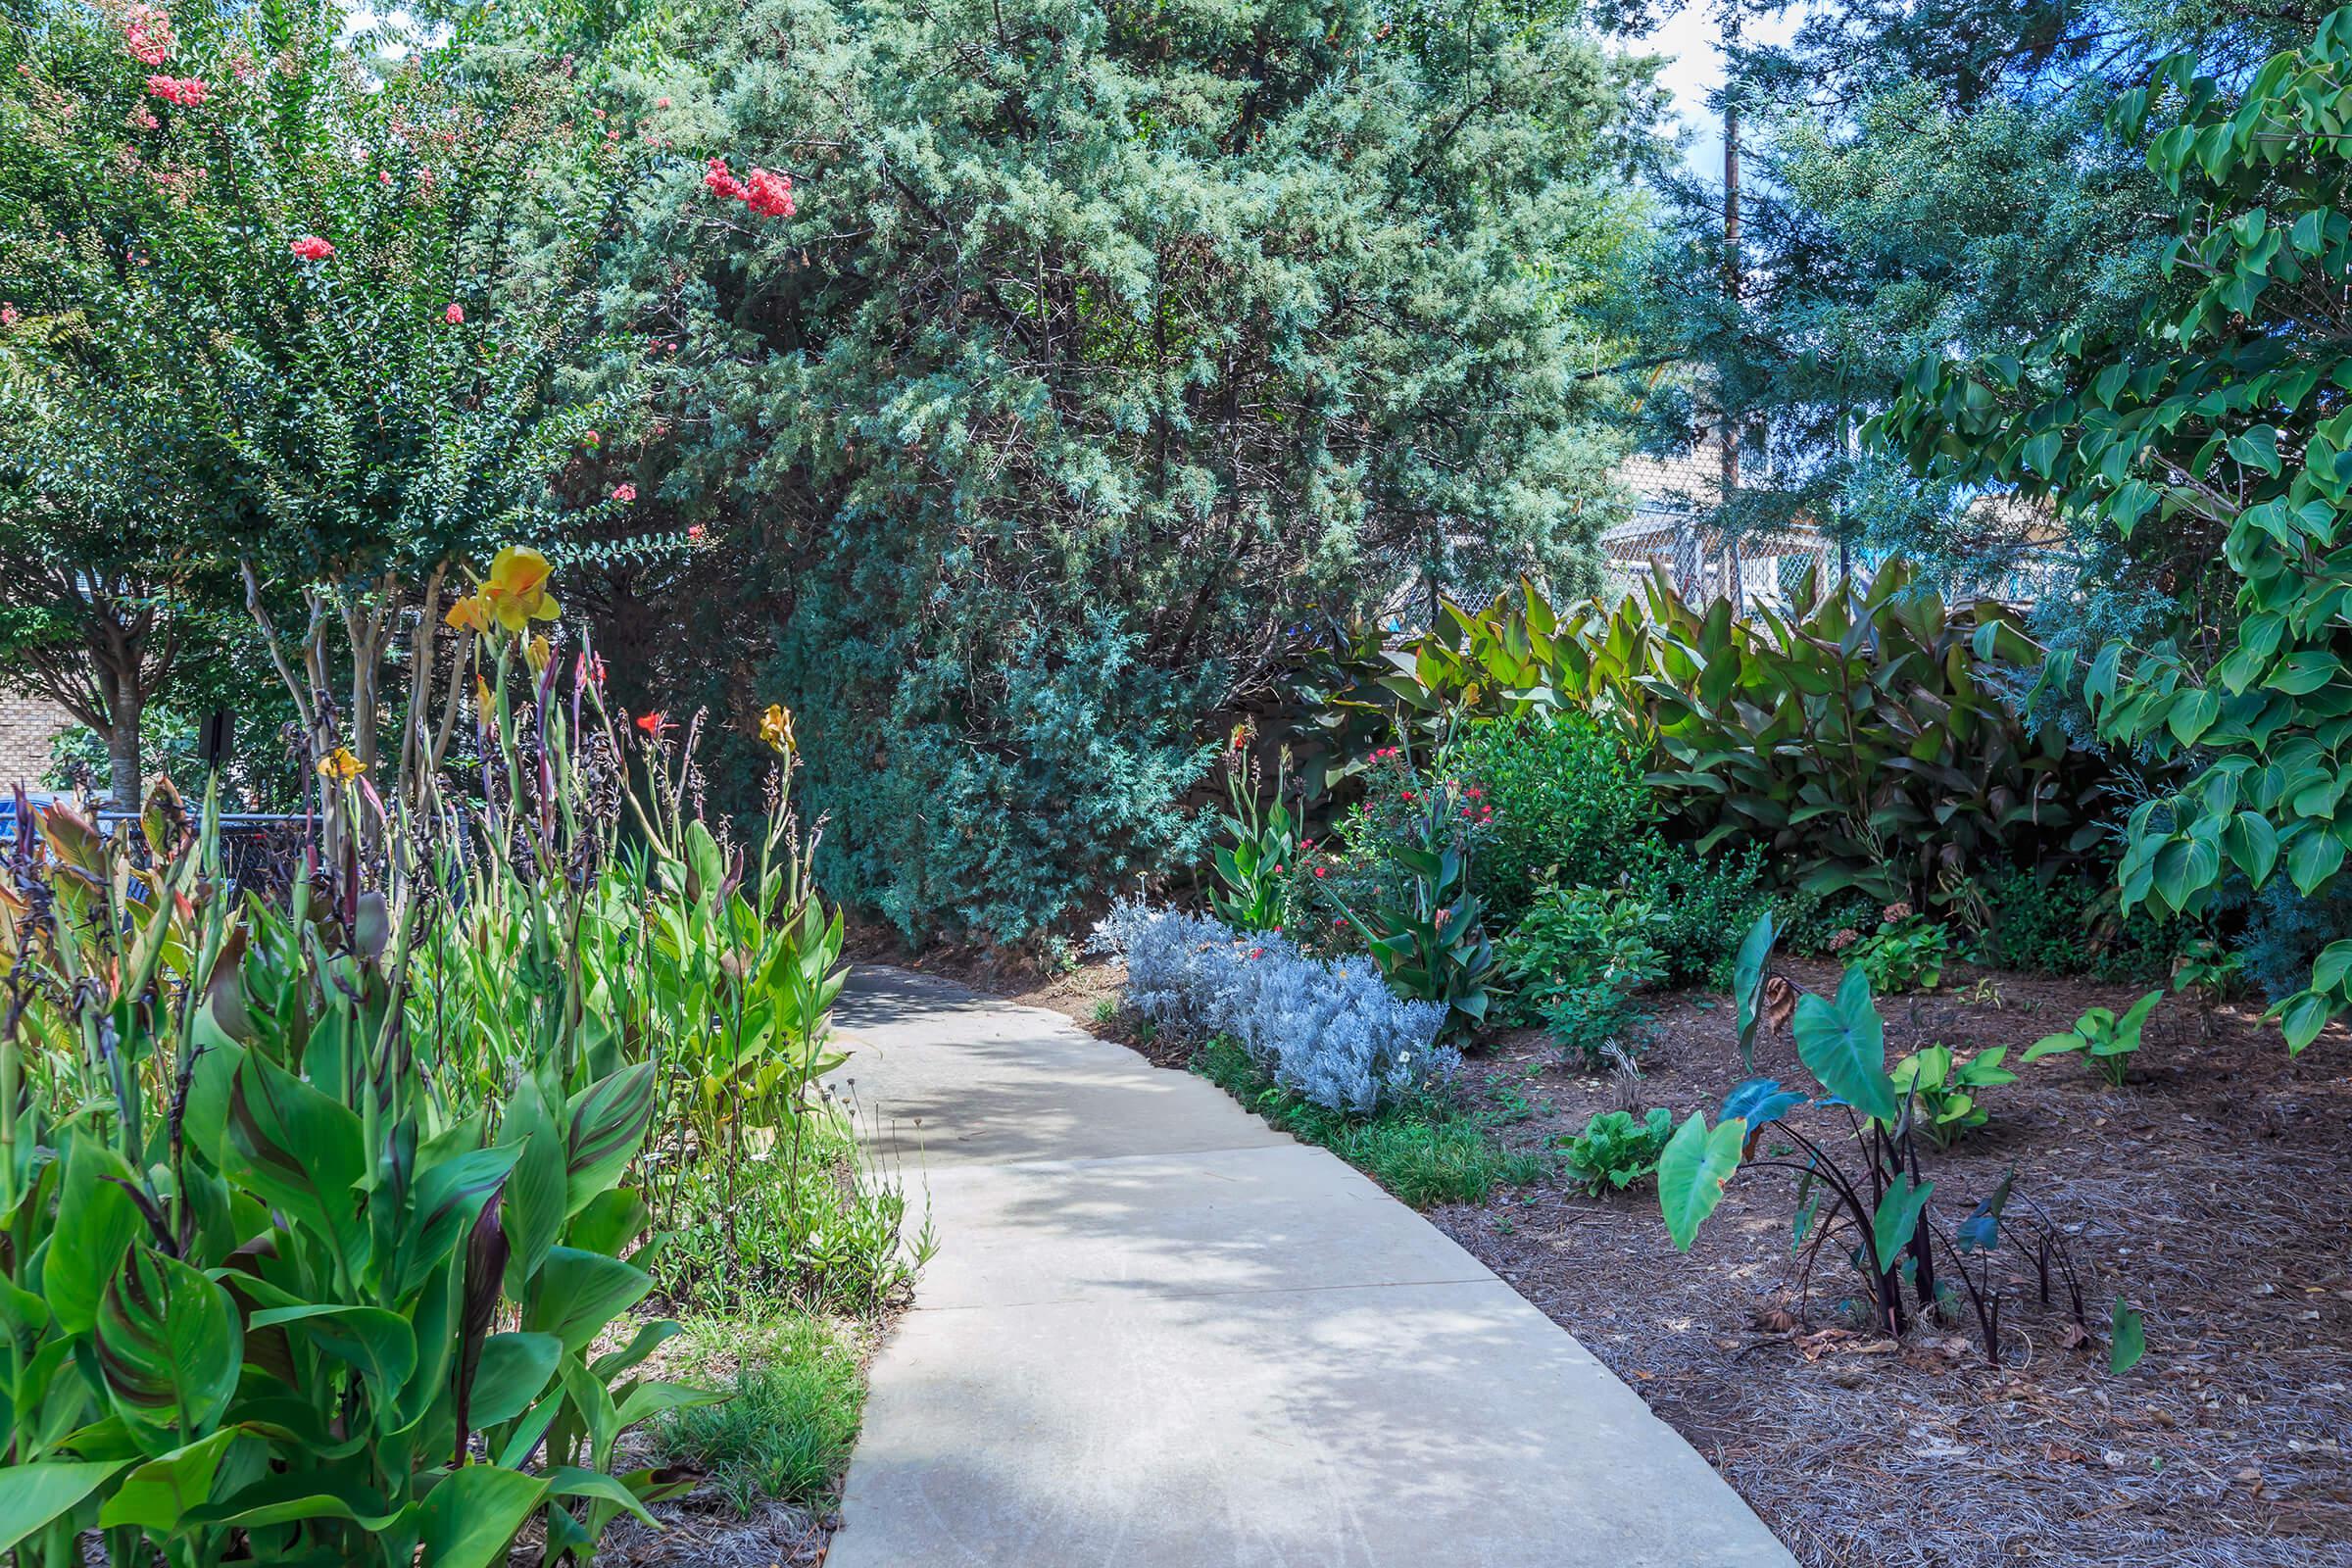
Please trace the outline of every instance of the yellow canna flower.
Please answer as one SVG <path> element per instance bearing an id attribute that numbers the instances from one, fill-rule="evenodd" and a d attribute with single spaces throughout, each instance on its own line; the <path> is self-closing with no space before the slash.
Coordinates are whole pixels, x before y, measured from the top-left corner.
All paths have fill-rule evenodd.
<path id="1" fill-rule="evenodd" d="M 331 754 L 318 761 L 318 770 L 322 776 L 344 782 L 354 779 L 365 771 L 365 764 L 346 747 L 337 747 Z"/>
<path id="2" fill-rule="evenodd" d="M 760 739 L 779 754 L 790 754 L 796 747 L 792 716 L 782 705 L 770 704 L 761 716 L 759 728 Z"/>
<path id="3" fill-rule="evenodd" d="M 552 659 L 552 646 L 545 634 L 531 637 L 525 647 L 526 662 L 533 674 L 543 673 Z"/>
<path id="4" fill-rule="evenodd" d="M 555 619 L 560 608 L 547 587 L 553 568 L 542 554 L 526 547 L 509 546 L 499 552 L 477 597 L 483 600 L 491 616 L 508 631 L 524 632 L 530 621 Z"/>

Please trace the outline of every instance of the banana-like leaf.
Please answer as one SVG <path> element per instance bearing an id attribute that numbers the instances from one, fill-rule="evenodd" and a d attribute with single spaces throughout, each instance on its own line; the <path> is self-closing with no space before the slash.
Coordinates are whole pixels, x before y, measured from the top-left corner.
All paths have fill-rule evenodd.
<path id="1" fill-rule="evenodd" d="M 127 1465 L 127 1460 L 98 1461 L 43 1461 L 0 1467 L 0 1551 L 7 1550 L 78 1505 L 84 1498 Z"/>
<path id="2" fill-rule="evenodd" d="M 572 1097 L 568 1103 L 565 1134 L 566 1220 L 578 1214 L 595 1199 L 610 1189 L 635 1155 L 650 1126 L 655 1104 L 655 1070 L 652 1062 L 643 1062 L 597 1082 Z"/>
<path id="3" fill-rule="evenodd" d="M 210 1432 L 220 1419 L 237 1386 L 244 1335 L 228 1292 L 194 1268 L 143 1245 L 130 1249 L 110 1284 L 93 1327 L 98 1366 L 111 1405 L 151 1454 L 160 1457 Z"/>

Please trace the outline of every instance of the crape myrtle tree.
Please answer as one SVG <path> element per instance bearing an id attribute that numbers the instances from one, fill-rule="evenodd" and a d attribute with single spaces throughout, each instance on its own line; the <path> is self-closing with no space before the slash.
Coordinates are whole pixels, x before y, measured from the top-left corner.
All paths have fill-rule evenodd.
<path id="1" fill-rule="evenodd" d="M 98 690 L 121 694 L 103 712 L 119 799 L 136 792 L 138 710 L 161 685 L 191 610 L 251 606 L 287 631 L 267 641 L 311 728 L 346 737 L 364 764 L 376 756 L 382 664 L 401 616 L 436 613 L 464 588 L 451 577 L 497 541 L 613 531 L 628 507 L 603 484 L 601 447 L 629 437 L 638 357 L 593 319 L 593 260 L 619 223 L 622 187 L 653 151 L 607 134 L 565 59 L 476 47 L 466 23 L 431 38 L 348 30 L 347 8 L 328 0 L 195 0 L 172 9 L 78 0 L 6 0 L 10 24 L 0 45 L 0 598 L 25 641 L 80 640 Z M 410 672 L 402 747 L 447 740 L 457 682 L 432 706 L 428 661 Z M 127 629 L 144 640 L 135 657 L 115 647 Z"/>
<path id="2" fill-rule="evenodd" d="M 2100 332 L 2065 326 L 2017 353 L 1926 364 L 1881 427 L 1928 474 L 1957 483 L 2014 486 L 2062 508 L 2078 526 L 2131 542 L 2147 533 L 2185 541 L 2223 564 L 2236 590 L 2219 612 L 2168 636 L 2109 643 L 2092 661 L 2054 660 L 2046 680 L 2076 680 L 2107 737 L 2180 760 L 2180 785 L 2134 810 L 2120 873 L 2124 906 L 2196 914 L 2244 890 L 2313 902 L 2323 913 L 2299 928 L 2340 939 L 2307 944 L 2300 980 L 2278 1009 L 2289 1048 L 2299 1051 L 2352 1005 L 2352 941 L 2341 940 L 2352 826 L 2352 553 L 2346 549 L 2352 491 L 2352 172 L 2345 132 L 2352 120 L 2352 11 L 2336 11 L 2237 88 L 2207 74 L 2199 57 L 2178 56 L 2115 104 L 2115 133 L 2139 145 L 2174 217 L 2161 267 L 2168 285 L 2128 328 Z"/>
<path id="3" fill-rule="evenodd" d="M 650 126 L 707 162 L 646 195 L 608 295 L 628 318 L 667 321 L 684 387 L 635 482 L 703 541 L 692 572 L 617 576 L 604 600 L 606 642 L 671 688 L 786 694 L 801 716 L 808 794 L 831 817 L 824 861 L 836 891 L 887 915 L 908 935 L 1039 940 L 1078 903 L 1162 864 L 1198 831 L 1177 805 L 1203 773 L 1214 712 L 1263 688 L 1307 617 L 1371 610 L 1424 615 L 1435 592 L 1480 593 L 1522 571 L 1571 590 L 1594 583 L 1594 533 L 1619 512 L 1599 376 L 1625 347 L 1588 323 L 1647 216 L 1628 173 L 1647 153 L 1648 67 L 1604 52 L 1568 9 L 1095 0 L 764 0 L 702 11 L 673 42 L 677 66 L 614 73 Z"/>

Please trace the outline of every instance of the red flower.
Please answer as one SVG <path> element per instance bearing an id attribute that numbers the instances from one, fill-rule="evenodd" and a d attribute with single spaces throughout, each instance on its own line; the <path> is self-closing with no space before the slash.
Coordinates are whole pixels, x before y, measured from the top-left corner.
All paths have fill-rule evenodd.
<path id="1" fill-rule="evenodd" d="M 706 532 L 705 525 L 698 523 L 688 525 L 686 536 L 690 543 L 700 543 L 705 536 Z"/>
<path id="2" fill-rule="evenodd" d="M 796 210 L 789 176 L 773 174 L 762 169 L 756 168 L 751 171 L 744 200 L 756 213 L 772 218 L 791 218 Z"/>
<path id="3" fill-rule="evenodd" d="M 612 493 L 612 500 L 624 504 L 633 503 L 638 496 L 633 484 L 624 483 L 615 487 Z"/>
<path id="4" fill-rule="evenodd" d="M 12 327 L 20 318 L 20 314 L 11 302 L 0 301 L 0 328 Z"/>
<path id="5" fill-rule="evenodd" d="M 665 726 L 665 715 L 659 710 L 640 715 L 635 721 L 636 725 L 650 737 L 658 738 Z"/>
<path id="6" fill-rule="evenodd" d="M 707 160 L 704 183 L 708 189 L 720 198 L 743 201 L 756 212 L 767 217 L 791 217 L 796 212 L 789 178 L 755 167 L 746 180 L 732 174 L 723 157 Z"/>
<path id="7" fill-rule="evenodd" d="M 1415 799 L 1415 793 L 1409 789 L 1401 792 L 1401 800 L 1407 803 L 1412 803 Z"/>
<path id="8" fill-rule="evenodd" d="M 724 158 L 713 158 L 707 161 L 704 184 L 715 195 L 729 199 L 743 199 L 747 194 L 747 187 L 731 173 Z"/>
<path id="9" fill-rule="evenodd" d="M 1324 878 L 1327 874 L 1327 868 L 1319 866 L 1314 868 L 1313 875 L 1318 878 Z"/>
<path id="10" fill-rule="evenodd" d="M 324 238 L 315 235 L 306 235 L 291 242 L 290 249 L 293 255 L 302 260 L 318 262 L 327 260 L 335 254 L 335 247 Z"/>
<path id="11" fill-rule="evenodd" d="M 444 318 L 447 323 L 454 325 L 463 324 L 466 318 L 462 306 L 454 301 L 445 310 Z"/>

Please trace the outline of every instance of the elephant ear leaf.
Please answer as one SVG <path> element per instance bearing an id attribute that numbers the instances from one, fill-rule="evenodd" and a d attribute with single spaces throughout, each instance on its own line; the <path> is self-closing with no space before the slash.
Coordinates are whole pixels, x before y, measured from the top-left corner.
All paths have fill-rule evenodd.
<path id="1" fill-rule="evenodd" d="M 1677 1131 L 1661 1154 L 1657 1174 L 1661 1207 L 1676 1249 L 1688 1251 L 1700 1226 L 1721 1200 L 1726 1184 L 1740 1166 L 1748 1124 L 1737 1118 L 1725 1120 L 1710 1132 L 1701 1113 L 1695 1111 Z"/>
<path id="2" fill-rule="evenodd" d="M 111 1281 L 94 1324 L 98 1365 L 112 1407 L 152 1454 L 162 1455 L 208 1432 L 220 1421 L 235 1390 L 243 1352 L 242 1329 L 226 1290 L 194 1268 L 143 1246 L 131 1250 Z"/>
<path id="3" fill-rule="evenodd" d="M 1799 999 L 1794 1015 L 1794 1031 L 1799 1057 L 1825 1088 L 1868 1117 L 1891 1124 L 1899 1112 L 1893 1086 L 1886 1068 L 1884 1030 L 1862 969 L 1849 967 L 1834 1004 L 1812 994 Z"/>
<path id="4" fill-rule="evenodd" d="M 1776 1080 L 1768 1078 L 1753 1078 L 1735 1086 L 1727 1095 L 1719 1113 L 1719 1119 L 1741 1119 L 1752 1129 L 1760 1129 L 1766 1124 L 1808 1102 L 1808 1096 L 1786 1089 Z"/>
<path id="5" fill-rule="evenodd" d="M 1879 1267 L 1884 1270 L 1892 1268 L 1895 1259 L 1912 1241 L 1933 1189 L 1933 1182 L 1919 1183 L 1905 1173 L 1882 1197 L 1873 1215 L 1873 1249 Z"/>
<path id="6" fill-rule="evenodd" d="M 1754 1038 L 1762 1018 L 1762 993 L 1766 972 L 1777 936 L 1774 915 L 1769 909 L 1758 918 L 1741 943 L 1735 959 L 1735 992 L 1740 1047 L 1743 1070 L 1753 1070 Z"/>
<path id="7" fill-rule="evenodd" d="M 603 1078 L 570 1098 L 567 1106 L 565 1140 L 567 1195 L 565 1219 L 577 1216 L 589 1203 L 613 1185 L 636 1152 L 650 1125 L 655 1105 L 654 1067 L 647 1061 Z"/>

